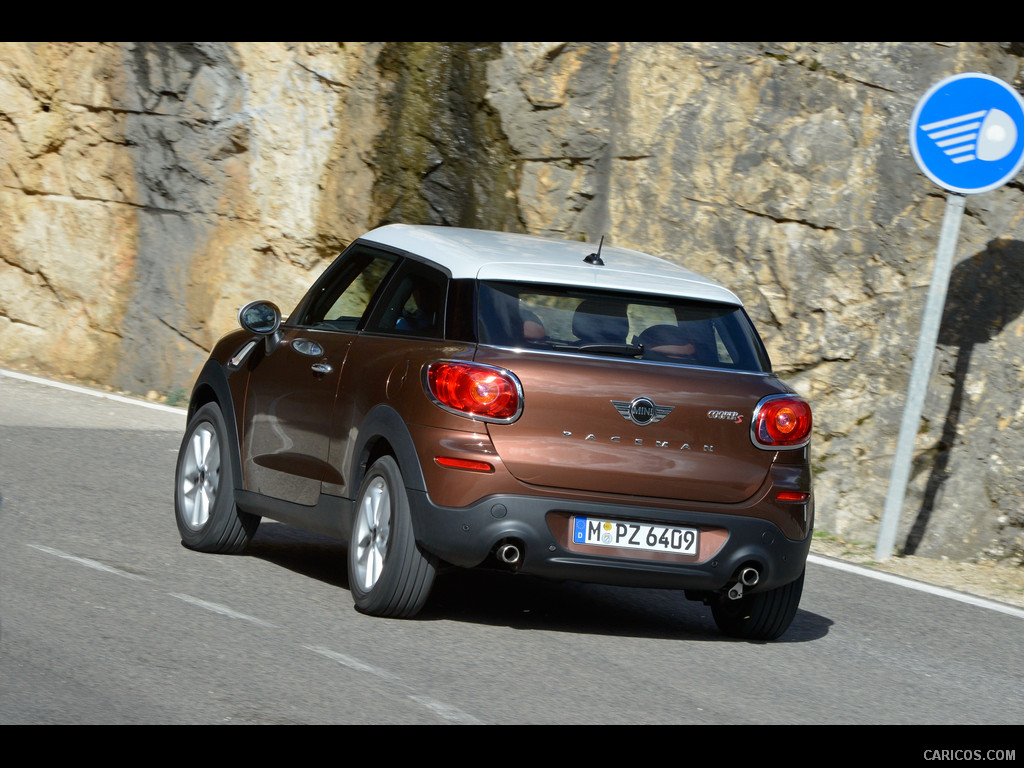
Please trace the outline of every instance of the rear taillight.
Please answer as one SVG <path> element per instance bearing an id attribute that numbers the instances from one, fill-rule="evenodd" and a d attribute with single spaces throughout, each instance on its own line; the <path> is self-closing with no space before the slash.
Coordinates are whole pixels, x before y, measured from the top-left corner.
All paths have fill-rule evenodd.
<path id="1" fill-rule="evenodd" d="M 523 400 L 521 386 L 517 378 L 509 371 L 495 367 L 458 361 L 438 361 L 427 366 L 424 377 L 426 387 L 433 400 L 442 408 L 461 415 L 497 423 L 509 423 L 517 419 L 521 413 Z"/>
<path id="2" fill-rule="evenodd" d="M 805 446 L 810 441 L 812 426 L 812 416 L 810 406 L 801 398 L 789 395 L 777 395 L 766 398 L 760 402 L 754 412 L 751 430 L 751 438 L 758 447 L 769 450 L 780 449 L 793 449 Z"/>

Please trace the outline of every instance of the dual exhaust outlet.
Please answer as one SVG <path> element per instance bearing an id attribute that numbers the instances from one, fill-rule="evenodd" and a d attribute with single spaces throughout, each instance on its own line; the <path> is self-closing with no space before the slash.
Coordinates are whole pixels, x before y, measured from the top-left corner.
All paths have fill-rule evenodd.
<path id="1" fill-rule="evenodd" d="M 736 583 L 731 586 L 728 591 L 728 597 L 733 600 L 741 599 L 743 592 L 743 587 L 752 587 L 757 584 L 760 579 L 760 572 L 756 567 L 747 566 L 739 570 Z M 495 553 L 498 561 L 507 565 L 514 566 L 518 564 L 522 557 L 522 551 L 519 545 L 509 542 L 498 545 Z"/>

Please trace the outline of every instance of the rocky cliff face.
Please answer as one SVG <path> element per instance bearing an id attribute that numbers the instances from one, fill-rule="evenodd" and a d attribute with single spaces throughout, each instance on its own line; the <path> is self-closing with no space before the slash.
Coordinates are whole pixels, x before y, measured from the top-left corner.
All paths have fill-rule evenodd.
<path id="1" fill-rule="evenodd" d="M 961 71 L 987 72 L 1020 87 L 1024 50 L 1022 43 L 73 43 L 0 44 L 0 363 L 78 375 L 134 391 L 186 389 L 215 339 L 232 326 L 239 304 L 263 296 L 288 308 L 342 246 L 372 226 L 391 221 L 449 224 L 610 241 L 669 257 L 720 279 L 742 297 L 764 336 L 777 369 L 815 405 L 818 527 L 851 539 L 875 540 L 946 196 L 919 172 L 908 151 L 907 126 L 916 100 L 938 79 Z M 919 555 L 1024 559 L 1024 188 L 1019 179 L 998 190 L 969 197 L 898 543 Z"/>

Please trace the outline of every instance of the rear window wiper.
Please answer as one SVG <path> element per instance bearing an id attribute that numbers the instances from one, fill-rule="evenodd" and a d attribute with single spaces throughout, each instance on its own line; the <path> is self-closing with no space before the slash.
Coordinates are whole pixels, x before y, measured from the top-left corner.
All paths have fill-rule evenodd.
<path id="1" fill-rule="evenodd" d="M 583 345 L 559 344 L 553 344 L 552 349 L 560 351 L 575 351 L 585 353 L 595 354 L 616 355 L 628 357 L 635 357 L 643 354 L 643 346 L 634 344 L 596 343 L 581 344 Z"/>

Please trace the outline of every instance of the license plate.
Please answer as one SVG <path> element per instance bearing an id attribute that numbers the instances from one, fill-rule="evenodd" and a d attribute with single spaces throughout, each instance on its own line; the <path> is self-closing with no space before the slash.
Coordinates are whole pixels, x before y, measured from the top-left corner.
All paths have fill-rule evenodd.
<path id="1" fill-rule="evenodd" d="M 699 534 L 695 528 L 668 526 L 585 517 L 573 517 L 573 543 L 584 544 L 691 555 L 697 554 Z"/>

